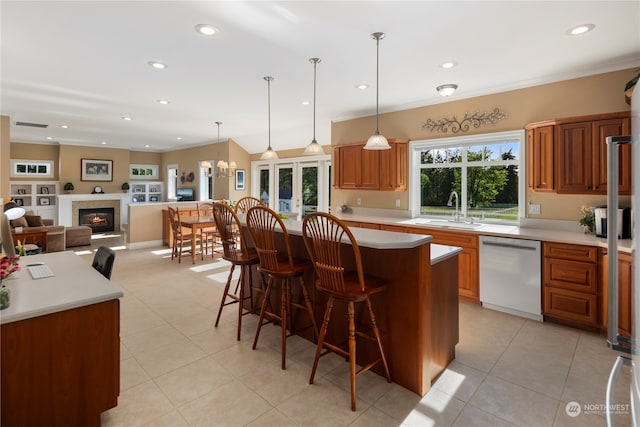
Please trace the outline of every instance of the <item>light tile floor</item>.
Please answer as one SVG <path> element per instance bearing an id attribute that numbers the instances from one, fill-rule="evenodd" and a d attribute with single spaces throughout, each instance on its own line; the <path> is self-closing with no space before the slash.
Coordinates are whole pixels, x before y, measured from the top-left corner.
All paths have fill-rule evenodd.
<path id="1" fill-rule="evenodd" d="M 308 382 L 315 347 L 304 339 L 289 338 L 287 370 L 280 370 L 279 327 L 264 327 L 256 351 L 251 349 L 257 316 L 244 316 L 241 342 L 236 341 L 236 312 L 234 306 L 224 309 L 220 327 L 213 326 L 229 265 L 221 259 L 210 259 L 192 265 L 188 257 L 179 265 L 165 248 L 127 250 L 122 248 L 117 253 L 112 280 L 124 290 L 121 306 L 121 392 L 118 406 L 102 415 L 102 426 L 462 426 L 602 426 L 606 424 L 602 409 L 608 373 L 618 353 L 608 349 L 603 337 L 556 325 L 532 321 L 464 303 L 460 303 L 460 341 L 456 348 L 456 358 L 423 398 L 372 373 L 367 373 L 358 378 L 357 412 L 350 411 L 349 398 L 348 364 L 335 355 L 321 359 L 315 385 Z M 92 247 L 76 248 L 89 262 L 96 245 L 122 245 L 121 236 L 94 241 Z M 628 404 L 629 372 L 625 369 L 616 392 L 616 402 Z M 583 413 L 575 417 L 568 416 L 565 408 L 572 400 L 579 403 Z M 630 425 L 629 413 L 616 416 L 618 425 Z"/>

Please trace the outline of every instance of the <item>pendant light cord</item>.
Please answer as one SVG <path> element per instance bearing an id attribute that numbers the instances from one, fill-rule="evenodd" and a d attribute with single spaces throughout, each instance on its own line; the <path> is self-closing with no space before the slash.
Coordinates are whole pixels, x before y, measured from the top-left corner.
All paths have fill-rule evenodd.
<path id="1" fill-rule="evenodd" d="M 316 142 L 316 71 L 318 59 L 314 57 L 314 92 L 313 96 L 314 96 L 313 117 L 313 138 L 312 142 Z"/>
<path id="2" fill-rule="evenodd" d="M 270 127 L 270 81 L 274 78 L 270 77 L 265 77 L 265 80 L 267 80 L 268 86 L 268 150 L 272 150 L 270 143 L 270 132 L 271 134 Z"/>
<path id="3" fill-rule="evenodd" d="M 375 134 L 380 134 L 379 129 L 379 41 L 382 33 L 374 33 L 376 37 L 376 48 L 377 52 L 376 59 L 376 130 Z"/>

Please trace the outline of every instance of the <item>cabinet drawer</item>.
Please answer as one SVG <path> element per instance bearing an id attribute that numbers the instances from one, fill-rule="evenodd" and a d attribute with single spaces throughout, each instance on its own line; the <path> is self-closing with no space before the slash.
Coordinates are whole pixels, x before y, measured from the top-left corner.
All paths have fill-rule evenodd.
<path id="1" fill-rule="evenodd" d="M 589 246 L 568 244 L 545 242 L 543 246 L 544 248 L 544 256 L 569 260 L 597 263 L 597 248 Z"/>
<path id="2" fill-rule="evenodd" d="M 544 284 L 570 290 L 595 294 L 597 289 L 597 265 L 595 264 L 551 258 L 544 258 Z"/>
<path id="3" fill-rule="evenodd" d="M 544 315 L 554 316 L 591 325 L 596 326 L 598 322 L 597 301 L 596 295 L 589 294 L 545 286 L 544 291 Z"/>

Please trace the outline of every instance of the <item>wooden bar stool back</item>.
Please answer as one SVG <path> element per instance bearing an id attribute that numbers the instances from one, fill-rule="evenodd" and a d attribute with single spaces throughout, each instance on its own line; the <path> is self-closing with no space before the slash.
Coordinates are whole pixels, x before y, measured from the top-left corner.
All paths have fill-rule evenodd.
<path id="1" fill-rule="evenodd" d="M 251 270 L 251 266 L 259 264 L 259 259 L 255 248 L 250 248 L 243 233 L 237 233 L 241 228 L 240 222 L 233 209 L 226 204 L 216 203 L 213 207 L 213 214 L 223 247 L 223 259 L 232 263 L 215 323 L 217 328 L 224 306 L 232 304 L 239 304 L 238 313 L 238 319 L 237 340 L 239 341 L 241 337 L 242 316 L 253 312 L 253 284 Z M 240 276 L 233 292 L 229 292 L 234 270 L 236 266 L 240 266 Z M 249 280 L 249 296 L 245 296 L 247 276 Z M 250 309 L 244 309 L 244 303 L 246 299 L 250 299 Z M 231 299 L 228 303 L 226 298 Z"/>
<path id="2" fill-rule="evenodd" d="M 190 251 L 192 239 L 194 239 L 202 245 L 201 239 L 199 234 L 194 234 L 189 230 L 184 228 L 180 223 L 180 216 L 179 209 L 177 208 L 168 207 L 168 215 L 171 226 L 173 236 L 172 247 L 172 254 L 171 259 L 177 258 L 179 263 L 181 262 L 181 257 L 185 244 L 188 244 L 187 250 Z M 202 249 L 201 252 L 201 260 L 202 256 Z"/>
<path id="3" fill-rule="evenodd" d="M 303 278 L 304 272 L 313 268 L 308 260 L 297 259 L 292 256 L 290 241 L 286 227 L 276 212 L 263 205 L 251 207 L 247 212 L 246 223 L 257 251 L 260 261 L 258 270 L 268 276 L 267 286 L 262 303 L 258 325 L 252 349 L 256 348 L 262 325 L 266 323 L 281 323 L 282 370 L 286 368 L 286 339 L 294 334 L 293 328 L 295 323 L 292 314 L 292 307 L 304 310 L 308 313 L 313 329 L 313 339 L 317 337 L 318 331 L 311 303 Z M 271 307 L 270 296 L 275 283 L 281 284 L 281 296 L 280 313 L 276 313 Z M 304 305 L 292 301 L 291 279 L 297 279 L 304 299 Z M 280 250 L 276 247 L 277 235 L 281 235 L 284 239 L 285 250 Z M 291 331 L 287 335 L 287 328 Z M 265 323 L 265 317 L 269 320 Z"/>
<path id="4" fill-rule="evenodd" d="M 322 211 L 306 215 L 302 223 L 303 238 L 317 275 L 316 289 L 329 296 L 320 332 L 312 370 L 309 383 L 313 383 L 319 359 L 331 351 L 348 358 L 350 365 L 351 399 L 351 410 L 356 411 L 356 376 L 367 371 L 381 361 L 383 365 L 387 380 L 391 382 L 390 375 L 380 335 L 370 300 L 371 295 L 385 290 L 386 284 L 382 279 L 364 275 L 359 247 L 352 233 L 343 221 Z M 345 301 L 348 306 L 348 351 L 335 344 L 324 342 L 335 300 Z M 380 354 L 379 358 L 363 366 L 356 372 L 356 335 L 368 339 L 376 341 Z M 359 302 L 366 302 L 373 336 L 357 331 L 355 327 L 355 304 Z M 342 263 L 347 251 L 352 251 L 355 262 L 356 271 L 348 271 Z"/>
<path id="5" fill-rule="evenodd" d="M 220 246 L 218 244 L 220 236 L 216 227 L 206 227 L 201 229 L 202 236 L 204 249 L 206 254 L 208 254 L 209 245 L 211 246 L 212 256 L 215 256 L 216 250 L 216 246 Z M 214 217 L 213 210 L 214 203 L 210 202 L 200 202 L 197 206 L 198 218 L 210 218 Z"/>
<path id="6" fill-rule="evenodd" d="M 263 205 L 262 201 L 257 198 L 249 196 L 247 196 L 238 200 L 235 206 L 235 210 L 237 214 L 246 214 L 251 207 Z"/>

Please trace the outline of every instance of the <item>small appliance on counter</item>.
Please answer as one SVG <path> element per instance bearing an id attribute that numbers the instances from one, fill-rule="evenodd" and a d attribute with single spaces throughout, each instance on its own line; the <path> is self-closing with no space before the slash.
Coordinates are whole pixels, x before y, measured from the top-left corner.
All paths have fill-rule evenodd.
<path id="1" fill-rule="evenodd" d="M 631 208 L 622 208 L 618 209 L 617 228 L 617 235 L 619 239 L 627 239 L 631 238 Z M 607 207 L 603 207 L 594 209 L 595 221 L 595 233 L 597 237 L 607 237 L 608 233 L 607 220 Z"/>

